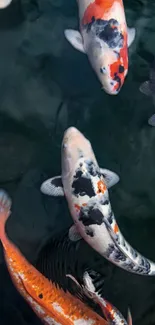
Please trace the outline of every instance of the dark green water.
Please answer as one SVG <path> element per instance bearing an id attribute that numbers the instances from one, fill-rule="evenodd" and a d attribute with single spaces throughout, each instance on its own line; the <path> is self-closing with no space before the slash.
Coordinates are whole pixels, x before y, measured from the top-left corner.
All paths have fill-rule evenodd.
<path id="1" fill-rule="evenodd" d="M 124 0 L 126 14 L 128 25 L 137 27 L 137 35 L 135 41 L 129 51 L 129 57 L 130 63 L 128 77 L 119 95 L 113 97 L 104 93 L 96 77 L 89 64 L 86 56 L 73 49 L 64 38 L 63 32 L 65 28 L 78 28 L 78 14 L 75 0 L 28 0 L 13 0 L 12 6 L 0 12 L 0 169 L 0 186 L 8 191 L 13 200 L 12 214 L 7 224 L 7 231 L 9 236 L 20 248 L 24 254 L 32 263 L 36 263 L 40 250 L 49 238 L 57 238 L 64 235 L 72 223 L 65 200 L 55 200 L 41 195 L 39 188 L 41 183 L 45 178 L 60 174 L 60 146 L 64 130 L 73 124 L 88 137 L 91 142 L 100 166 L 113 170 L 120 175 L 120 182 L 110 190 L 110 198 L 115 215 L 121 230 L 128 241 L 139 251 L 149 258 L 155 260 L 155 129 L 148 126 L 147 120 L 155 111 L 152 99 L 144 96 L 139 91 L 139 87 L 142 82 L 148 79 L 150 61 L 155 52 L 155 4 L 150 0 Z M 146 325 L 155 324 L 155 278 L 141 277 L 127 273 L 98 257 L 82 242 L 70 249 L 66 265 L 72 265 L 73 272 L 80 274 L 85 266 L 91 266 L 91 262 L 97 260 L 96 269 L 106 274 L 103 291 L 105 296 L 126 316 L 127 308 L 129 304 L 133 317 L 133 324 Z M 0 324 L 30 324 L 36 325 L 41 323 L 14 289 L 4 264 L 1 249 L 0 260 Z M 65 261 L 65 248 L 62 252 L 59 248 L 61 258 Z M 64 272 L 59 280 L 63 284 Z"/>

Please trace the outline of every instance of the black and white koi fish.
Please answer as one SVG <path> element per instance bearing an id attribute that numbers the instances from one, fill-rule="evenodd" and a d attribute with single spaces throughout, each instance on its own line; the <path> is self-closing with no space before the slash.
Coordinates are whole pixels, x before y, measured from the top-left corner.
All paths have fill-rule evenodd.
<path id="1" fill-rule="evenodd" d="M 87 54 L 88 58 L 102 85 L 104 90 L 109 94 L 114 95 L 118 94 L 123 84 L 128 71 L 128 48 L 132 43 L 135 37 L 135 29 L 127 27 L 123 3 L 123 0 L 77 0 L 79 10 L 80 32 L 69 29 L 65 30 L 65 38 L 71 43 L 73 47 L 82 52 Z"/>
<path id="2" fill-rule="evenodd" d="M 99 168 L 97 161 L 90 143 L 79 130 L 71 126 L 64 134 L 62 145 L 61 160 L 62 158 L 62 175 L 46 180 L 41 186 L 41 192 L 53 196 L 65 196 L 67 200 L 70 212 L 74 222 L 74 224 L 69 231 L 69 237 L 71 241 L 76 241 L 82 238 L 95 250 L 107 259 L 118 266 L 126 270 L 137 274 L 146 275 L 155 275 L 155 264 L 144 257 L 129 245 L 129 244 L 124 238 L 119 229 L 112 210 L 109 198 L 108 189 L 119 181 L 119 176 L 112 172 L 106 169 Z"/>

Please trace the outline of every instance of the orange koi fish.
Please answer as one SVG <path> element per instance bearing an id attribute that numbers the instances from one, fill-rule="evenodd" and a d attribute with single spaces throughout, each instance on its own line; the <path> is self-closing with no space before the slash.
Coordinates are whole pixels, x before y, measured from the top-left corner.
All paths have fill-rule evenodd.
<path id="1" fill-rule="evenodd" d="M 79 10 L 80 32 L 69 29 L 65 30 L 65 38 L 71 43 L 73 47 L 82 52 L 87 54 L 88 58 L 102 85 L 104 90 L 110 95 L 118 94 L 123 84 L 128 71 L 128 48 L 132 43 L 135 37 L 135 29 L 127 27 L 123 3 L 123 0 L 77 0 Z"/>
<path id="2" fill-rule="evenodd" d="M 10 241 L 5 232 L 5 223 L 10 214 L 11 201 L 7 194 L 2 189 L 0 192 L 0 239 L 3 246 L 5 259 L 10 275 L 15 286 L 19 292 L 31 307 L 36 314 L 42 321 L 44 324 L 53 325 L 107 325 L 107 322 L 100 316 L 77 298 L 57 287 L 32 266 L 24 257 L 16 246 Z"/>

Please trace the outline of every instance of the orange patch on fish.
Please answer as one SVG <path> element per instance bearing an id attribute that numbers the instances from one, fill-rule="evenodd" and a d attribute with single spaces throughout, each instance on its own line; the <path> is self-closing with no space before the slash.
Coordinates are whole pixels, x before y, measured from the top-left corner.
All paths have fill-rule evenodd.
<path id="1" fill-rule="evenodd" d="M 104 192 L 105 192 L 107 188 L 104 182 L 105 181 L 99 180 L 101 181 L 98 181 L 97 185 L 98 189 L 97 193 L 101 193 L 104 194 Z"/>
<path id="2" fill-rule="evenodd" d="M 80 211 L 81 207 L 77 204 L 74 204 L 75 209 L 79 211 Z"/>
<path id="3" fill-rule="evenodd" d="M 87 206 L 87 204 L 85 203 L 83 203 L 82 206 Z"/>
<path id="4" fill-rule="evenodd" d="M 114 315 L 112 306 L 110 305 L 111 304 L 106 301 L 106 307 L 104 309 L 105 317 L 106 315 L 107 319 L 112 320 L 114 320 Z"/>
<path id="5" fill-rule="evenodd" d="M 116 234 L 119 230 L 118 225 L 116 223 L 114 226 L 114 231 Z"/>
<path id="6" fill-rule="evenodd" d="M 108 12 L 111 8 L 114 2 L 114 0 L 96 0 L 92 3 L 90 3 L 85 11 L 82 21 L 82 24 L 87 24 L 91 22 L 93 16 L 96 19 L 102 19 L 104 18 L 104 14 Z M 115 2 L 117 2 L 123 6 L 122 1 L 123 0 L 115 0 Z"/>
<path id="7" fill-rule="evenodd" d="M 128 69 L 128 57 L 127 40 L 127 36 L 125 32 L 124 35 L 124 44 L 122 49 L 120 49 L 119 58 L 114 62 L 110 65 L 110 75 L 113 80 L 115 78 L 115 74 L 117 74 L 119 77 L 121 81 L 121 85 L 122 87 L 125 78 L 125 74 Z M 124 71 L 123 73 L 119 73 L 119 66 L 123 66 L 124 67 Z M 117 90 L 118 86 L 118 83 L 116 83 L 116 84 L 113 89 L 113 90 Z"/>

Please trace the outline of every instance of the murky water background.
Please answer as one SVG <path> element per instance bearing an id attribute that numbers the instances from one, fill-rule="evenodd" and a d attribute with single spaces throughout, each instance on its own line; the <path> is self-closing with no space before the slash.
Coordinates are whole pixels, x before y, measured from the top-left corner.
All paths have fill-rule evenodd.
<path id="1" fill-rule="evenodd" d="M 7 231 L 11 239 L 17 244 L 28 259 L 35 264 L 40 250 L 49 238 L 56 239 L 60 234 L 64 237 L 68 228 L 72 223 L 66 204 L 62 199 L 55 200 L 41 195 L 39 188 L 41 183 L 45 178 L 60 174 L 60 148 L 63 132 L 69 126 L 73 125 L 80 129 L 91 141 L 100 166 L 111 169 L 119 174 L 121 180 L 110 192 L 111 203 L 119 225 L 126 239 L 138 250 L 146 256 L 155 262 L 155 129 L 148 126 L 147 120 L 155 111 L 155 107 L 152 99 L 145 96 L 139 92 L 139 87 L 142 82 L 148 79 L 149 71 L 149 63 L 155 52 L 155 3 L 150 0 L 124 0 L 128 26 L 137 28 L 137 34 L 136 39 L 129 51 L 130 64 L 128 77 L 119 95 L 112 97 L 103 92 L 99 83 L 87 60 L 86 56 L 72 48 L 65 39 L 63 32 L 65 28 L 78 28 L 78 14 L 75 0 L 31 0 L 13 0 L 12 6 L 0 12 L 0 169 L 0 186 L 7 190 L 13 199 L 13 212 L 7 224 Z M 128 274 L 100 258 L 82 242 L 75 247 L 69 249 L 67 263 L 80 274 L 80 268 L 90 264 L 90 260 L 98 260 L 97 269 L 106 274 L 103 291 L 105 295 L 125 316 L 129 304 L 133 317 L 133 324 L 150 325 L 155 323 L 155 279 Z M 0 258 L 0 324 L 40 324 L 40 322 L 14 288 L 9 277 L 1 253 Z M 65 262 L 65 251 L 59 247 L 61 257 Z M 63 283 L 65 275 L 60 273 L 59 281 Z"/>

